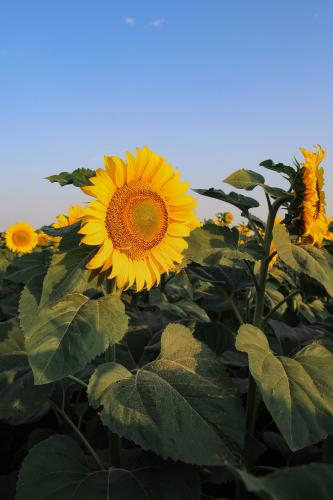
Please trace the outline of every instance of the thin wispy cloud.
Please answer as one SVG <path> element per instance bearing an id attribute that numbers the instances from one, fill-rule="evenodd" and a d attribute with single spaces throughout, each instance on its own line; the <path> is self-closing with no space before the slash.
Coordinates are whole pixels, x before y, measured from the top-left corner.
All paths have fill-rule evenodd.
<path id="1" fill-rule="evenodd" d="M 158 19 L 154 20 L 149 23 L 150 25 L 151 26 L 155 28 L 159 28 L 165 21 L 165 19 L 163 18 Z"/>
<path id="2" fill-rule="evenodd" d="M 135 19 L 132 17 L 125 17 L 124 20 L 125 24 L 129 25 L 130 26 L 134 26 L 135 24 Z"/>

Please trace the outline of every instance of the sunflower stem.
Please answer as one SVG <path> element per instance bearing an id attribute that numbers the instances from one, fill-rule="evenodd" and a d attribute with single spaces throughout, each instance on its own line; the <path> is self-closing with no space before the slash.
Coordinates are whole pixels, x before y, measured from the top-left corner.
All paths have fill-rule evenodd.
<path id="1" fill-rule="evenodd" d="M 72 375 L 67 375 L 69 376 L 65 377 L 80 385 L 86 389 L 87 389 L 88 385 L 82 380 Z"/>
<path id="2" fill-rule="evenodd" d="M 114 433 L 108 428 L 107 432 L 108 440 L 109 453 L 111 465 L 115 467 L 120 467 L 120 453 L 121 443 L 120 439 L 118 435 Z M 116 345 L 112 343 L 105 352 L 105 363 L 112 362 L 116 362 Z"/>
<path id="3" fill-rule="evenodd" d="M 300 293 L 301 290 L 300 289 L 296 289 L 288 294 L 288 295 L 278 302 L 266 315 L 263 319 L 263 323 L 262 321 L 263 326 L 266 325 L 266 324 L 273 314 L 286 302 L 291 298 L 299 293 Z"/>
<path id="4" fill-rule="evenodd" d="M 59 408 L 56 404 L 53 403 L 52 406 L 56 413 L 58 413 L 62 418 L 72 429 L 76 434 L 95 460 L 99 468 L 99 469 L 103 470 L 104 466 L 102 462 L 95 451 L 85 437 L 63 409 Z"/>
<path id="5" fill-rule="evenodd" d="M 278 211 L 280 207 L 288 198 L 285 196 L 276 199 L 274 203 L 270 207 L 266 225 L 265 237 L 264 239 L 263 248 L 266 256 L 267 257 L 261 260 L 258 283 L 258 288 L 256 292 L 256 298 L 253 323 L 257 328 L 261 328 L 263 324 L 264 301 L 265 297 L 266 287 L 270 258 L 270 249 L 272 244 L 274 223 Z M 255 381 L 250 372 L 249 378 L 248 391 L 246 409 L 246 425 L 244 445 L 243 460 L 244 461 L 248 455 L 251 438 L 254 434 L 258 407 L 259 405 L 260 397 L 257 390 Z"/>

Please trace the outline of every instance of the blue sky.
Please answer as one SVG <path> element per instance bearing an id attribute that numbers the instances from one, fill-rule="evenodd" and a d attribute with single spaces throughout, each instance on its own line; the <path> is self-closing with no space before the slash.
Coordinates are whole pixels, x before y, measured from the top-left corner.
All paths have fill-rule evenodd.
<path id="1" fill-rule="evenodd" d="M 0 162 L 2 181 L 0 208 L 0 230 L 19 220 L 26 220 L 37 227 L 52 222 L 56 214 L 66 210 L 69 204 L 87 199 L 80 191 L 71 187 L 61 188 L 42 179 L 49 175 L 83 166 L 93 168 L 102 166 L 104 154 L 124 155 L 125 151 L 146 144 L 181 169 L 182 177 L 194 187 L 223 187 L 221 180 L 237 168 L 255 168 L 262 159 L 290 162 L 300 146 L 310 147 L 320 142 L 328 151 L 326 162 L 326 188 L 329 212 L 333 214 L 332 186 L 333 142 L 332 128 L 333 112 L 333 2 L 329 0 L 121 0 L 48 0 L 1 0 L 0 5 L 0 135 L 1 139 Z M 202 218 L 226 209 L 226 205 L 200 198 L 198 211 Z M 282 185 L 277 175 L 268 173 L 266 181 Z"/>

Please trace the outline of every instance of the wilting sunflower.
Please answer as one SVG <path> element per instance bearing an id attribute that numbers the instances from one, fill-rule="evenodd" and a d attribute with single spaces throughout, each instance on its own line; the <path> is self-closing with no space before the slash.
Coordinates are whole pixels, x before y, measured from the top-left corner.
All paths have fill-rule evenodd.
<path id="1" fill-rule="evenodd" d="M 81 187 L 85 193 L 96 198 L 85 210 L 84 225 L 79 232 L 84 235 L 81 241 L 88 245 L 99 245 L 99 250 L 86 266 L 90 269 L 100 269 L 100 273 L 112 268 L 108 278 L 115 278 L 118 288 L 129 287 L 135 283 L 138 292 L 144 288 L 150 289 L 155 283 L 159 283 L 161 274 L 171 271 L 183 260 L 183 252 L 188 246 L 184 238 L 189 235 L 191 230 L 201 225 L 193 211 L 197 203 L 192 196 L 186 194 L 190 184 L 180 181 L 180 173 L 174 171 L 172 166 L 162 157 L 145 147 L 137 149 L 137 156 L 128 153 L 126 162 L 117 157 L 105 157 L 106 170 L 98 169 L 95 177 L 90 178 L 91 186 Z"/>
<path id="2" fill-rule="evenodd" d="M 300 202 L 298 209 L 298 216 L 294 219 L 301 228 L 301 241 L 320 247 L 325 239 L 333 240 L 333 234 L 329 229 L 329 220 L 326 215 L 326 211 L 325 194 L 323 190 L 324 182 L 324 172 L 323 168 L 319 166 L 326 155 L 326 153 L 320 146 L 316 146 L 315 152 L 300 148 L 305 160 L 303 164 L 300 173 L 303 183 L 301 196 L 299 196 Z"/>
<path id="3" fill-rule="evenodd" d="M 19 254 L 23 254 L 31 252 L 37 244 L 38 239 L 37 234 L 31 225 L 25 222 L 19 222 L 14 224 L 7 229 L 5 233 L 5 241 L 6 245 L 11 251 Z"/>

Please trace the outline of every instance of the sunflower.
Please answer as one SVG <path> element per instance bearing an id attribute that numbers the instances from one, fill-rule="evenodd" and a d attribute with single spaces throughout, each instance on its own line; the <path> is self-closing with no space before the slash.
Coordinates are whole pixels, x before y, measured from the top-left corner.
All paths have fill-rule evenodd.
<path id="1" fill-rule="evenodd" d="M 324 182 L 324 172 L 323 168 L 319 166 L 326 155 L 326 153 L 320 146 L 316 146 L 315 153 L 300 147 L 305 160 L 302 166 L 303 196 L 301 202 L 299 219 L 302 225 L 302 231 L 301 238 L 302 242 L 312 244 L 318 247 L 322 246 L 323 240 L 326 239 L 333 240 L 333 234 L 329 229 L 329 220 L 326 215 L 326 209 L 325 194 L 323 190 Z"/>
<path id="2" fill-rule="evenodd" d="M 38 246 L 45 247 L 49 246 L 49 245 L 52 240 L 52 238 L 45 233 L 43 232 L 39 232 L 38 234 L 37 232 L 38 243 L 37 241 Z"/>
<path id="3" fill-rule="evenodd" d="M 37 234 L 31 225 L 25 222 L 19 222 L 14 224 L 7 229 L 5 233 L 5 241 L 6 245 L 11 251 L 19 254 L 23 254 L 31 252 L 37 244 L 38 239 Z"/>
<path id="4" fill-rule="evenodd" d="M 226 223 L 226 224 L 230 224 L 233 220 L 234 218 L 233 214 L 229 212 L 226 212 L 224 215 L 224 219 Z"/>
<path id="5" fill-rule="evenodd" d="M 126 162 L 117 157 L 105 157 L 106 170 L 98 169 L 95 176 L 90 179 L 91 185 L 80 188 L 87 194 L 96 198 L 85 210 L 84 225 L 78 233 L 83 234 L 82 243 L 89 245 L 98 245 L 99 249 L 87 265 L 87 269 L 98 269 L 102 272 L 112 269 L 107 277 L 111 279 L 115 278 L 118 288 L 130 287 L 135 283 L 137 291 L 151 288 L 155 283 L 159 283 L 161 274 L 174 270 L 183 259 L 182 253 L 188 245 L 184 238 L 188 236 L 192 230 L 200 225 L 196 215 L 193 211 L 197 203 L 192 196 L 186 194 L 190 184 L 180 181 L 180 173 L 174 171 L 172 166 L 162 157 L 145 147 L 137 149 L 137 156 L 128 153 Z"/>
<path id="6" fill-rule="evenodd" d="M 76 206 L 71 205 L 68 211 L 67 215 L 61 214 L 60 214 L 56 216 L 57 222 L 52 225 L 55 228 L 60 228 L 68 226 L 73 224 L 81 220 L 84 214 L 82 207 L 80 205 L 76 205 Z"/>
<path id="7" fill-rule="evenodd" d="M 237 229 L 239 233 L 240 238 L 239 243 L 242 244 L 244 243 L 246 239 L 252 236 L 252 232 L 251 230 L 246 224 L 242 223 L 237 226 Z"/>
<path id="8" fill-rule="evenodd" d="M 69 207 L 67 215 L 61 214 L 57 215 L 56 218 L 57 222 L 51 225 L 55 228 L 59 228 L 66 227 L 75 223 L 81 220 L 84 214 L 83 208 L 79 204 L 75 206 L 73 204 Z M 52 240 L 56 247 L 58 246 L 61 240 L 61 236 L 53 236 Z"/>
<path id="9" fill-rule="evenodd" d="M 232 222 L 234 218 L 231 212 L 221 212 L 216 214 L 216 219 L 212 220 L 215 225 L 222 226 L 228 225 Z"/>

